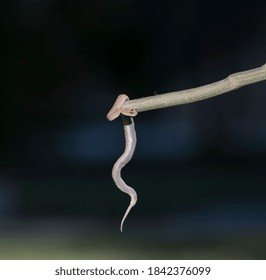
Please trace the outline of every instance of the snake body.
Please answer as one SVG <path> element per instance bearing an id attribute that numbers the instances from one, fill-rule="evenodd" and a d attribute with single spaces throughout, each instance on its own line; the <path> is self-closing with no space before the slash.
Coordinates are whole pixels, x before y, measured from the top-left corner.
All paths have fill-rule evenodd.
<path id="1" fill-rule="evenodd" d="M 118 188 L 129 195 L 131 199 L 130 203 L 127 209 L 121 222 L 120 230 L 123 231 L 123 224 L 132 207 L 136 204 L 137 200 L 137 195 L 135 191 L 132 187 L 128 186 L 121 177 L 121 171 L 122 169 L 131 159 L 135 150 L 136 144 L 136 133 L 135 131 L 133 118 L 123 116 L 124 129 L 125 135 L 125 149 L 123 153 L 118 159 L 114 165 L 112 171 L 112 176 L 115 183 Z"/>
<path id="2" fill-rule="evenodd" d="M 123 112 L 124 114 L 122 115 L 123 121 L 124 130 L 125 138 L 125 149 L 122 155 L 118 159 L 115 163 L 112 170 L 112 176 L 115 183 L 118 188 L 122 191 L 130 196 L 130 203 L 125 213 L 121 222 L 120 229 L 122 233 L 123 230 L 123 225 L 126 218 L 130 211 L 137 201 L 137 195 L 136 191 L 125 183 L 121 176 L 121 171 L 126 164 L 130 161 L 134 153 L 137 141 L 133 118 L 131 117 L 136 115 L 136 112 Z M 121 108 L 124 103 L 129 98 L 124 94 L 119 95 L 116 101 L 107 116 L 110 121 L 118 117 L 122 112 Z"/>

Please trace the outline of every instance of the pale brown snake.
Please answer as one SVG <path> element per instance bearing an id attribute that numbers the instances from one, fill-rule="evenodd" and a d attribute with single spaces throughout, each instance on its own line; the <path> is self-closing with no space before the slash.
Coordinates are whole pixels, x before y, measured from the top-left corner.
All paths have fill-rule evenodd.
<path id="1" fill-rule="evenodd" d="M 127 185 L 121 177 L 121 171 L 124 166 L 130 161 L 134 153 L 137 141 L 135 128 L 134 125 L 133 116 L 137 115 L 137 111 L 123 111 L 122 106 L 124 102 L 128 100 L 128 96 L 124 94 L 120 94 L 117 98 L 113 106 L 106 117 L 111 121 L 118 117 L 122 113 L 123 122 L 125 137 L 125 149 L 122 155 L 118 159 L 114 165 L 112 171 L 112 176 L 115 183 L 118 188 L 122 191 L 128 194 L 131 198 L 130 203 L 125 213 L 121 222 L 120 229 L 122 233 L 123 230 L 123 225 L 126 218 L 130 211 L 137 201 L 137 194 L 133 188 Z"/>

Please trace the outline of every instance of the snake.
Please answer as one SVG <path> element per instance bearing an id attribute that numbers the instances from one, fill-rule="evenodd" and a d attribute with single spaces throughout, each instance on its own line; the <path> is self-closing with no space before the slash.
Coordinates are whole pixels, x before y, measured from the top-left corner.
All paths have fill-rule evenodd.
<path id="1" fill-rule="evenodd" d="M 112 177 L 117 187 L 123 192 L 130 196 L 130 203 L 122 219 L 120 226 L 120 231 L 123 232 L 123 225 L 128 215 L 132 208 L 137 202 L 137 194 L 135 190 L 131 187 L 127 185 L 121 176 L 121 171 L 130 160 L 131 160 L 134 153 L 137 141 L 136 133 L 135 128 L 133 117 L 137 115 L 137 112 L 134 110 L 123 110 L 122 105 L 129 99 L 127 95 L 121 93 L 117 98 L 113 106 L 107 115 L 108 120 L 112 121 L 122 114 L 123 125 L 124 129 L 125 141 L 125 148 L 122 154 L 115 163 L 112 169 Z"/>

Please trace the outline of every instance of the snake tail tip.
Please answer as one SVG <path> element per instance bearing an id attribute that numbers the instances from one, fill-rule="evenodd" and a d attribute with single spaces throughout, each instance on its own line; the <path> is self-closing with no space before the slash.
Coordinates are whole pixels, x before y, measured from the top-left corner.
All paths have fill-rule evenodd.
<path id="1" fill-rule="evenodd" d="M 123 221 L 120 226 L 120 232 L 123 233 Z"/>

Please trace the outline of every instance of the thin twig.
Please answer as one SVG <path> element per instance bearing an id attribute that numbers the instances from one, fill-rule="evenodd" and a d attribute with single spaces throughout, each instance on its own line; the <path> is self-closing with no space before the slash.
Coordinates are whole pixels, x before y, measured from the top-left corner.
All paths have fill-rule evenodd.
<path id="1" fill-rule="evenodd" d="M 266 80 L 266 64 L 262 65 L 264 66 L 250 70 L 236 73 L 229 76 L 226 79 L 203 86 L 186 90 L 177 91 L 153 96 L 135 99 L 126 101 L 122 107 L 122 113 L 123 115 L 123 110 L 128 111 L 142 112 L 145 111 L 163 108 L 184 104 L 196 102 L 223 94 L 234 90 L 244 86 Z"/>

